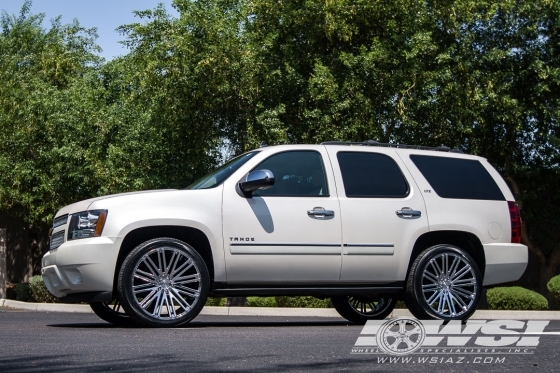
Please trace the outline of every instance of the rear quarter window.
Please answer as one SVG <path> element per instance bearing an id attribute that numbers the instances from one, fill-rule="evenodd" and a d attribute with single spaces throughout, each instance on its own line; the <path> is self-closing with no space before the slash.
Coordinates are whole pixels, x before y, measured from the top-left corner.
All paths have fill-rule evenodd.
<path id="1" fill-rule="evenodd" d="M 499 187 L 483 165 L 477 160 L 444 157 L 417 155 L 410 155 L 410 158 L 429 183 L 434 191 L 442 198 L 459 199 L 484 200 L 498 200 L 503 201 L 505 198 Z"/>

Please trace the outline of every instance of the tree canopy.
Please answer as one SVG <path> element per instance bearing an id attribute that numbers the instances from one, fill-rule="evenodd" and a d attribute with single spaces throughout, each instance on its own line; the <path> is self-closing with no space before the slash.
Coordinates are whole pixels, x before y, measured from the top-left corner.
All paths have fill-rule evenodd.
<path id="1" fill-rule="evenodd" d="M 560 267 L 560 219 L 555 213 L 560 204 L 554 185 L 560 185 L 560 2 L 551 0 L 448 0 L 444 1 L 310 0 L 174 0 L 179 18 L 170 17 L 163 7 L 135 12 L 140 22 L 119 27 L 130 53 L 108 62 L 98 57 L 95 30 L 82 28 L 77 21 L 65 26 L 56 18 L 48 29 L 42 28 L 43 15 L 31 14 L 31 1 L 26 0 L 19 15 L 3 14 L 0 20 L 0 210 L 34 221 L 49 222 L 56 210 L 66 204 L 95 195 L 150 188 L 182 188 L 229 156 L 254 148 L 260 143 L 316 143 L 328 140 L 365 140 L 438 146 L 443 144 L 486 157 L 503 174 L 520 202 L 525 223 L 523 237 L 541 268 L 540 287 Z"/>

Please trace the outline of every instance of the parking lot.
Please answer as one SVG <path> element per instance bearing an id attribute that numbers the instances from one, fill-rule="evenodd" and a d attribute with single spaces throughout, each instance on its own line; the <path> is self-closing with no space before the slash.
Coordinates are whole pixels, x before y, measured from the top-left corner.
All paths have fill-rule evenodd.
<path id="1" fill-rule="evenodd" d="M 172 329 L 118 328 L 102 321 L 92 314 L 39 312 L 2 309 L 0 313 L 0 372 L 30 372 L 49 371 L 66 372 L 85 371 L 90 372 L 121 371 L 212 372 L 225 371 L 248 372 L 336 372 L 340 371 L 413 372 L 558 372 L 558 347 L 559 335 L 541 335 L 539 345 L 529 354 L 477 354 L 456 355 L 440 354 L 408 355 L 409 360 L 386 355 L 351 353 L 363 327 L 349 324 L 340 318 L 312 317 L 232 316 L 201 315 L 185 327 Z M 560 321 L 551 321 L 546 332 L 560 332 Z"/>

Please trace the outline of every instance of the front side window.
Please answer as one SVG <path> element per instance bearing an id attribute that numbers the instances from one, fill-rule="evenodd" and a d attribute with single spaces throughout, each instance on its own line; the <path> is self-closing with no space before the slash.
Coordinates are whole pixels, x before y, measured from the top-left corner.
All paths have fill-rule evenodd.
<path id="1" fill-rule="evenodd" d="M 341 171 L 346 196 L 350 198 L 402 198 L 407 196 L 409 192 L 409 187 L 400 169 L 393 159 L 387 155 L 367 152 L 338 152 L 337 157 Z"/>
<path id="2" fill-rule="evenodd" d="M 258 153 L 258 151 L 254 151 L 247 153 L 243 154 L 231 160 L 222 166 L 206 175 L 195 182 L 185 189 L 206 189 L 213 188 L 221 184 L 244 164 L 250 159 Z"/>
<path id="3" fill-rule="evenodd" d="M 262 170 L 264 169 L 272 171 L 275 179 L 275 183 L 271 188 L 255 191 L 253 196 L 264 196 L 317 197 L 328 197 L 329 195 L 325 172 L 321 155 L 315 151 L 289 151 L 273 155 L 265 160 L 256 167 L 255 170 Z"/>

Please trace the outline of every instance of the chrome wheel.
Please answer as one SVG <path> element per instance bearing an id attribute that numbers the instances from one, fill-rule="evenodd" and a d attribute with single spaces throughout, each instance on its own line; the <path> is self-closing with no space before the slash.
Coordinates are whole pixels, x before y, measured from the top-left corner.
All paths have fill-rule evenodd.
<path id="1" fill-rule="evenodd" d="M 127 315 L 119 300 L 114 300 L 111 302 L 100 302 L 90 303 L 90 306 L 96 315 L 102 319 L 110 323 L 121 326 L 130 326 L 134 325 L 134 321 Z"/>
<path id="2" fill-rule="evenodd" d="M 450 252 L 440 254 L 431 259 L 422 271 L 422 292 L 427 304 L 439 315 L 443 317 L 454 317 L 459 316 L 468 311 L 472 306 L 475 300 L 478 288 L 475 273 L 472 266 L 467 262 L 463 256 Z"/>
<path id="3" fill-rule="evenodd" d="M 393 298 L 370 298 L 363 296 L 349 296 L 348 301 L 349 305 L 357 312 L 363 315 L 376 315 L 387 308 L 387 307 L 391 302 Z"/>
<path id="4" fill-rule="evenodd" d="M 136 322 L 147 326 L 164 327 L 177 326 L 185 323 L 196 317 L 203 307 L 208 295 L 210 280 L 206 265 L 199 253 L 186 243 L 173 238 L 159 238 L 145 242 L 134 249 L 123 262 L 119 275 L 118 286 L 120 300 L 125 310 Z"/>
<path id="5" fill-rule="evenodd" d="M 370 296 L 364 295 L 351 296 L 333 297 L 332 300 L 333 305 L 339 314 L 348 320 L 358 324 L 365 324 L 368 320 L 383 319 L 390 315 L 396 304 L 396 298 L 395 298 L 388 294 L 383 296 L 377 295 Z"/>
<path id="6" fill-rule="evenodd" d="M 132 287 L 135 301 L 142 310 L 151 317 L 163 320 L 179 318 L 187 314 L 198 300 L 200 296 L 201 287 L 200 272 L 193 260 L 181 250 L 173 247 L 159 247 L 148 252 L 140 259 L 134 269 L 134 274 L 132 280 Z"/>
<path id="7" fill-rule="evenodd" d="M 410 311 L 419 319 L 464 320 L 471 316 L 476 309 L 482 289 L 482 277 L 476 263 L 469 254 L 462 249 L 451 245 L 436 245 L 425 250 L 417 257 L 411 267 L 407 282 L 405 302 Z"/>

